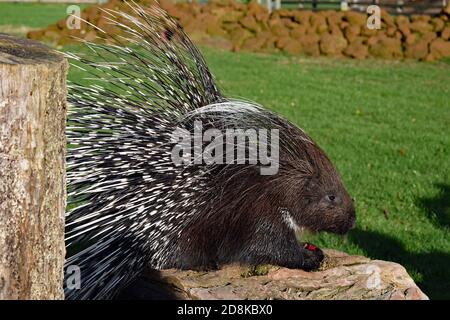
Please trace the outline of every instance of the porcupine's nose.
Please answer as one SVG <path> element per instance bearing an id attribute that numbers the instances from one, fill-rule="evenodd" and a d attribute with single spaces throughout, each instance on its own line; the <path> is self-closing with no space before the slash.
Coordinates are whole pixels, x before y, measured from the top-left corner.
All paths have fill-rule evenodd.
<path id="1" fill-rule="evenodd" d="M 353 218 L 353 220 L 351 224 L 350 229 L 354 229 L 356 225 L 356 218 Z"/>
<path id="2" fill-rule="evenodd" d="M 354 208 L 350 213 L 349 228 L 350 230 L 355 228 L 356 224 L 356 216 Z"/>

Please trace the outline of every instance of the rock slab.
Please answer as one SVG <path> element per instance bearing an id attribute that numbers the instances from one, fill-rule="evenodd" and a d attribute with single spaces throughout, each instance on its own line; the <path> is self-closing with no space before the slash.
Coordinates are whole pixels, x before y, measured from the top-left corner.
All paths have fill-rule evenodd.
<path id="1" fill-rule="evenodd" d="M 418 287 L 402 266 L 393 262 L 374 260 L 360 256 L 353 256 L 334 250 L 324 250 L 326 257 L 319 271 L 309 272 L 266 265 L 252 268 L 243 266 L 231 265 L 218 270 L 206 272 L 188 271 L 183 271 L 171 269 L 159 271 L 149 270 L 134 283 L 124 290 L 119 298 L 124 299 L 169 299 L 220 300 L 224 299 L 237 300 L 268 300 L 277 299 L 300 300 L 332 300 L 363 299 L 386 300 L 428 300 L 428 298 Z"/>

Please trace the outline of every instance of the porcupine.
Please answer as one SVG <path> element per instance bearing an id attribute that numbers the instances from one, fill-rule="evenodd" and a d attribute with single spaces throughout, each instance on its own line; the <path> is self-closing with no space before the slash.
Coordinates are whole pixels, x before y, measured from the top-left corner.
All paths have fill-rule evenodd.
<path id="1" fill-rule="evenodd" d="M 317 268 L 323 258 L 322 250 L 304 247 L 295 237 L 299 229 L 345 234 L 356 223 L 354 206 L 334 166 L 321 148 L 301 129 L 280 116 L 254 103 L 224 97 L 215 82 L 201 54 L 174 19 L 159 7 L 144 9 L 133 3 L 128 5 L 131 13 L 104 10 L 111 23 L 122 30 L 122 34 L 107 34 L 112 44 L 86 43 L 96 57 L 89 59 L 79 55 L 69 54 L 79 68 L 92 75 L 93 85 L 70 84 L 68 100 L 70 105 L 67 133 L 69 143 L 68 168 L 69 210 L 66 216 L 66 243 L 69 251 L 78 251 L 66 259 L 66 266 L 77 265 L 81 271 L 81 289 L 65 289 L 67 299 L 111 299 L 147 267 L 158 269 L 171 268 L 204 270 L 219 267 L 229 263 L 258 264 L 271 264 L 308 270 Z M 273 175 L 261 175 L 261 163 L 228 164 L 210 163 L 175 164 L 172 158 L 174 129 L 181 128 L 193 133 L 193 120 L 201 121 L 207 127 L 223 131 L 230 128 L 265 128 L 279 130 L 278 172 Z M 107 33 L 98 27 L 100 33 Z"/>

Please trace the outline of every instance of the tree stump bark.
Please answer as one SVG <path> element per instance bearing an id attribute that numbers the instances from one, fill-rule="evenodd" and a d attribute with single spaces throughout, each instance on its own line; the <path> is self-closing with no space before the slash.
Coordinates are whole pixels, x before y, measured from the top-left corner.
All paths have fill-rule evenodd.
<path id="1" fill-rule="evenodd" d="M 65 156 L 66 150 L 65 125 L 66 121 L 66 85 L 67 63 L 62 55 L 37 42 L 15 38 L 0 33 L 0 299 L 63 299 L 63 268 L 65 252 L 64 239 L 64 217 L 66 202 Z"/>

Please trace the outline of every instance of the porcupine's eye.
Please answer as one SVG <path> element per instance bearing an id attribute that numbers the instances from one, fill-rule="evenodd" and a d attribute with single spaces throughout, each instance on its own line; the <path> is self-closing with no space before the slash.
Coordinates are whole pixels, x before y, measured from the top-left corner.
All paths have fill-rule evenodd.
<path id="1" fill-rule="evenodd" d="M 333 193 L 330 193 L 325 196 L 325 201 L 329 204 L 333 205 L 337 205 L 341 203 L 339 196 Z"/>

